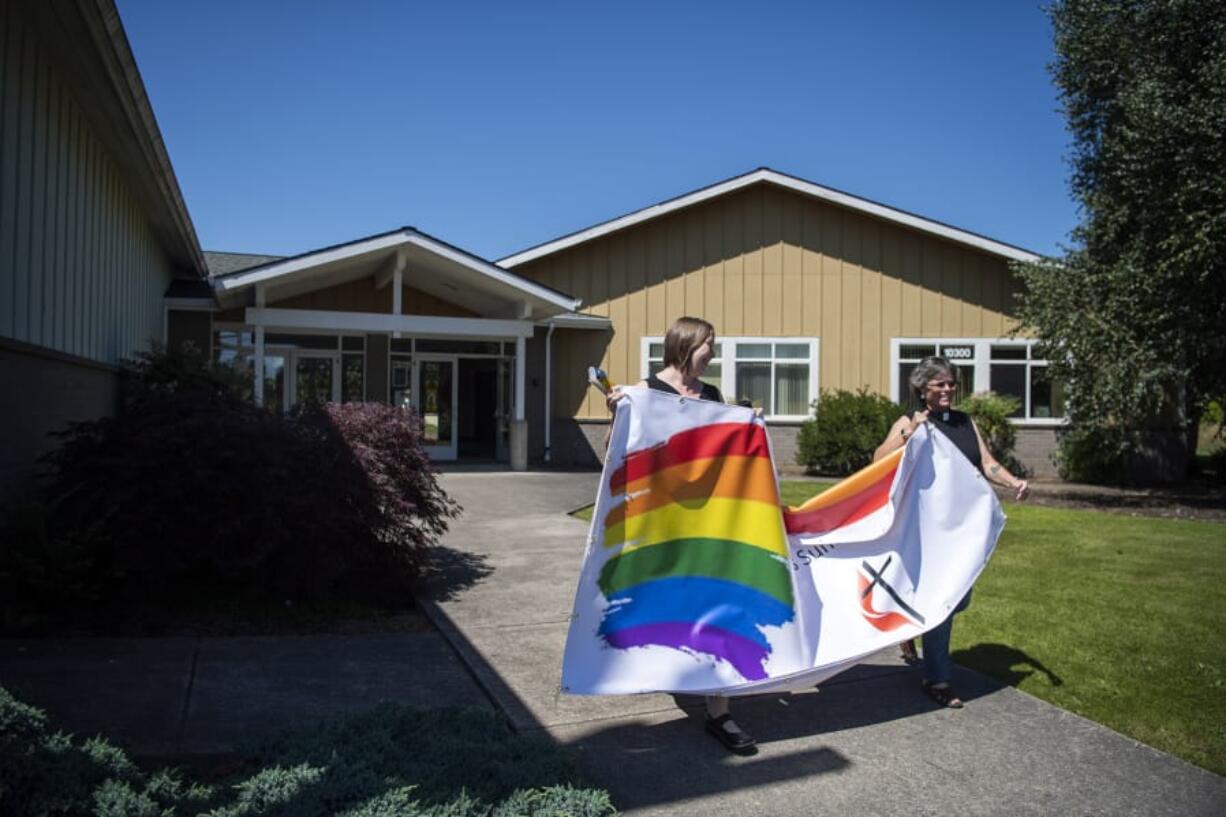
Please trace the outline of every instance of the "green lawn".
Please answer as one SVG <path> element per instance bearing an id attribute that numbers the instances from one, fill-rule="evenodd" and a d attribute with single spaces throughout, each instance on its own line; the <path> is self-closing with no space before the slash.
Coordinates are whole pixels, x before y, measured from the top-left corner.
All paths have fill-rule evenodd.
<path id="1" fill-rule="evenodd" d="M 1217 773 L 1226 773 L 1226 523 L 1163 519 L 1005 503 L 1009 520 L 993 559 L 979 581 L 971 608 L 959 616 L 953 637 L 954 659 L 1029 693 Z M 785 504 L 795 505 L 829 486 L 823 483 L 783 481 L 781 491 Z"/>
<path id="2" fill-rule="evenodd" d="M 1009 520 L 994 557 L 977 586 L 974 602 L 954 628 L 953 651 L 956 660 L 1013 684 L 1018 688 L 1220 774 L 1226 774 L 1226 658 L 1222 641 L 1226 630 L 1226 524 L 1153 518 L 1006 504 Z"/>

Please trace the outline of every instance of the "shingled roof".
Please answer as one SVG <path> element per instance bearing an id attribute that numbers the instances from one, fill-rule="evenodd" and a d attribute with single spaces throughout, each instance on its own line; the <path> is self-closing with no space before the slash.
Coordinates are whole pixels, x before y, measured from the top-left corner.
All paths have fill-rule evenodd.
<path id="1" fill-rule="evenodd" d="M 204 255 L 210 278 L 229 274 L 265 264 L 274 261 L 281 260 L 285 256 L 209 251 L 205 250 Z"/>

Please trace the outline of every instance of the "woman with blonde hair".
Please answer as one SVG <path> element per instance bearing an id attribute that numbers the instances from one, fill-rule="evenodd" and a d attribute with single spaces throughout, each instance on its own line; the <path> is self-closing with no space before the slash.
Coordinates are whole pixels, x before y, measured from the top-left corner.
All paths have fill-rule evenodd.
<path id="1" fill-rule="evenodd" d="M 682 317 L 673 322 L 664 339 L 663 369 L 632 386 L 638 388 L 648 388 L 689 398 L 724 402 L 719 388 L 700 380 L 713 356 L 716 337 L 714 326 L 702 318 Z M 731 717 L 728 697 L 707 695 L 705 728 L 729 750 L 738 754 L 753 753 L 757 741 L 741 728 Z M 616 387 L 608 393 L 607 402 L 610 412 L 623 396 L 622 387 Z"/>

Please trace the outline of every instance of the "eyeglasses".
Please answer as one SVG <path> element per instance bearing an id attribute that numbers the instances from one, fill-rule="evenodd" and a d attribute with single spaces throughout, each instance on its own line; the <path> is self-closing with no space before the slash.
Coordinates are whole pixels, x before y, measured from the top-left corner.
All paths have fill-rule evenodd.
<path id="1" fill-rule="evenodd" d="M 935 389 L 956 389 L 957 385 L 956 381 L 941 381 L 937 382 L 931 382 L 928 384 L 928 388 Z"/>

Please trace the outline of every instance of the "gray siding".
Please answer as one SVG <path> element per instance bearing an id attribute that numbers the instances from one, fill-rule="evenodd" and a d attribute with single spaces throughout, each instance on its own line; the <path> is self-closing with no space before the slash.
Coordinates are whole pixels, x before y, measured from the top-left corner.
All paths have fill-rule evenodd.
<path id="1" fill-rule="evenodd" d="M 0 336 L 110 365 L 163 335 L 163 294 L 174 273 L 171 265 L 114 160 L 107 154 L 35 30 L 24 17 L 24 8 L 10 0 L 0 0 Z"/>

